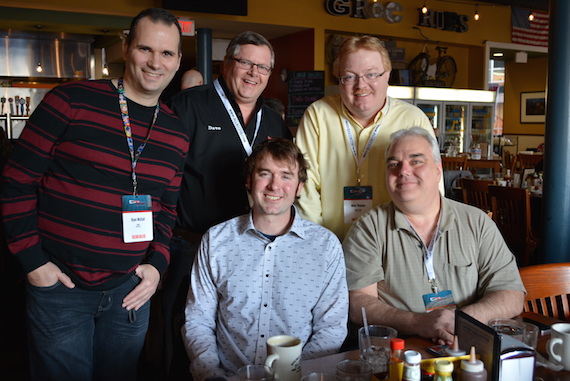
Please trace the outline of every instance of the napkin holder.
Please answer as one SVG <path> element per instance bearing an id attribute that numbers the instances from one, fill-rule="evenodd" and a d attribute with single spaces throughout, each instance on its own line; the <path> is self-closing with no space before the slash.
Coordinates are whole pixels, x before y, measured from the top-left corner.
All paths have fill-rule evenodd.
<path id="1" fill-rule="evenodd" d="M 475 346 L 476 350 L 484 364 L 489 376 L 488 380 L 509 381 L 515 380 L 520 381 L 533 381 L 533 377 L 536 359 L 535 351 L 529 346 L 511 336 L 498 334 L 490 327 L 478 321 L 462 311 L 456 310 L 455 333 L 458 339 L 459 348 L 469 353 L 471 346 Z"/>

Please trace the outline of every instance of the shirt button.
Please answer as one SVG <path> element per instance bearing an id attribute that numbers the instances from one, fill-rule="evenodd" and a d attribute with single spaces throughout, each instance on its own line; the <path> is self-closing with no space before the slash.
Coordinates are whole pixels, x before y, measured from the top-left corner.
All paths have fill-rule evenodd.
<path id="1" fill-rule="evenodd" d="M 264 307 L 267 307 L 269 305 L 265 304 L 264 303 Z"/>
<path id="2" fill-rule="evenodd" d="M 261 334 L 260 337 L 263 338 L 266 336 L 263 334 Z"/>
<path id="3" fill-rule="evenodd" d="M 269 274 L 266 274 L 266 277 L 269 277 Z"/>

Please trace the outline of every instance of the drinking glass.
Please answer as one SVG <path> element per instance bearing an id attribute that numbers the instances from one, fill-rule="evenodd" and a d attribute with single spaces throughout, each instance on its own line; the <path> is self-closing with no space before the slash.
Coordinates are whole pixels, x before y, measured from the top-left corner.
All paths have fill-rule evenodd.
<path id="1" fill-rule="evenodd" d="M 523 338 L 523 342 L 534 349 L 536 349 L 539 334 L 540 330 L 536 325 L 529 323 L 524 322 L 526 323 L 523 323 L 525 330 Z"/>
<path id="2" fill-rule="evenodd" d="M 274 377 L 273 371 L 270 367 L 263 365 L 245 365 L 239 369 L 237 374 L 240 381 L 273 381 Z"/>
<path id="3" fill-rule="evenodd" d="M 371 325 L 367 327 L 369 335 L 367 335 L 365 327 L 359 328 L 359 339 L 360 359 L 371 364 L 373 375 L 379 380 L 383 380 L 387 378 L 389 373 L 390 344 L 390 340 L 397 337 L 397 332 L 394 328 L 377 325 Z"/>
<path id="4" fill-rule="evenodd" d="M 352 360 L 348 359 L 342 361 L 337 364 L 336 371 L 337 376 L 344 381 L 370 381 L 372 377 L 372 369 L 371 365 L 367 362 L 359 360 Z"/>
<path id="5" fill-rule="evenodd" d="M 525 329 L 524 323 L 513 319 L 491 319 L 488 323 L 489 326 L 494 329 L 497 333 L 511 336 L 516 339 L 522 342 L 524 341 L 524 337 Z"/>

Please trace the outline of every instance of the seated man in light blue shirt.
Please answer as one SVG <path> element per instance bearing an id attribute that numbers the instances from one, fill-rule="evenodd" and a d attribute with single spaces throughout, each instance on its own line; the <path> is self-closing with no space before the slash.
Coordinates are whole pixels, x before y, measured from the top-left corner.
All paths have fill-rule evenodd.
<path id="1" fill-rule="evenodd" d="M 266 342 L 269 337 L 284 334 L 296 336 L 304 342 L 302 359 L 316 358 L 337 352 L 345 338 L 348 312 L 348 295 L 343 254 L 340 242 L 333 233 L 323 227 L 300 218 L 293 203 L 299 195 L 307 176 L 307 163 L 296 145 L 287 139 L 270 139 L 256 148 L 246 162 L 246 185 L 253 203 L 251 212 L 212 227 L 203 237 L 191 275 L 191 283 L 185 312 L 186 321 L 182 331 L 193 377 L 197 381 L 215 377 L 229 377 L 245 364 L 263 364 L 267 356 Z"/>

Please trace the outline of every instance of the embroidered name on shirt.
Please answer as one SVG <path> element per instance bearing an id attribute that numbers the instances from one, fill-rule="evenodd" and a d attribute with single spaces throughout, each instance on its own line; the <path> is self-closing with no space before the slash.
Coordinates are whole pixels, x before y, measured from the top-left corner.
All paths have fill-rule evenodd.
<path id="1" fill-rule="evenodd" d="M 208 125 L 208 131 L 221 131 L 222 129 L 222 128 L 218 126 L 214 126 Z"/>

